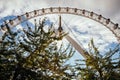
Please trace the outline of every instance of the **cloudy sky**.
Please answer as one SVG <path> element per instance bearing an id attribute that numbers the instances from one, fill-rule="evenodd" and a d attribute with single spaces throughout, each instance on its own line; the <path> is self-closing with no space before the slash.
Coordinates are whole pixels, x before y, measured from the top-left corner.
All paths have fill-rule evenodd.
<path id="1" fill-rule="evenodd" d="M 91 11 L 92 11 L 98 14 L 102 14 L 104 17 L 109 18 L 114 22 L 116 23 L 120 23 L 120 0 L 0 0 L 0 19 L 2 19 L 4 17 L 14 15 L 20 15 L 26 12 L 29 12 L 38 9 L 52 7 L 56 7 L 60 6 L 65 7 L 70 7 L 74 8 L 85 9 Z M 63 15 L 63 18 L 70 27 L 72 30 L 74 34 L 86 49 L 87 47 L 88 49 L 87 45 L 90 39 L 93 38 L 94 38 L 97 43 L 96 44 L 96 45 L 101 48 L 99 49 L 102 50 L 105 48 L 107 48 L 109 47 L 107 46 L 112 46 L 110 48 L 116 45 L 114 44 L 118 42 L 117 41 L 113 34 L 102 25 L 94 21 L 78 16 L 77 17 L 70 15 Z M 70 16 L 70 19 L 67 18 Z M 99 46 L 103 46 L 101 47 Z"/>
<path id="2" fill-rule="evenodd" d="M 120 8 L 118 7 L 120 7 L 119 3 L 120 5 L 120 0 L 98 0 L 100 1 L 96 0 L 18 0 L 20 1 L 16 0 L 0 0 L 0 13 L 1 13 L 0 17 L 1 17 L 13 14 L 19 14 L 23 13 L 27 11 L 31 11 L 35 9 L 46 8 L 46 7 L 50 7 L 53 6 L 51 7 L 62 6 L 73 7 L 77 8 L 84 9 L 96 12 L 97 13 L 104 15 L 105 17 L 109 17 L 110 18 L 115 22 L 120 23 Z"/>

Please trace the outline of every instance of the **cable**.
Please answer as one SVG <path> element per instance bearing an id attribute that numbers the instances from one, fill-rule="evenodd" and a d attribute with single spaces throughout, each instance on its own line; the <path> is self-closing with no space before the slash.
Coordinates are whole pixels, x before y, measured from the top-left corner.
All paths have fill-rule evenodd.
<path id="1" fill-rule="evenodd" d="M 85 49 L 82 44 L 83 43 L 79 43 L 81 42 L 79 41 L 74 33 L 68 26 L 63 19 L 62 20 L 66 26 L 71 32 L 74 37 L 82 47 L 84 49 L 85 51 Z"/>

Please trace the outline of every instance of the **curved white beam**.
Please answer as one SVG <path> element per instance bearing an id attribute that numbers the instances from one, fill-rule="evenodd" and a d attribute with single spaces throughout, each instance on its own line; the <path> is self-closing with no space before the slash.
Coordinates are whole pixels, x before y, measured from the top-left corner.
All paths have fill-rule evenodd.
<path id="1" fill-rule="evenodd" d="M 63 7 L 54 7 L 52 8 L 44 8 L 46 9 L 42 8 L 44 9 L 35 10 L 31 12 L 28 12 L 22 15 L 21 15 L 14 19 L 9 21 L 9 22 L 6 23 L 10 26 L 11 26 L 11 28 L 29 19 L 39 16 L 49 14 L 71 14 L 85 17 L 89 18 L 98 22 L 102 24 L 106 27 L 111 31 L 112 31 L 112 32 L 120 43 L 120 26 L 119 28 L 118 24 L 114 24 L 113 21 L 112 23 L 110 19 L 107 19 L 105 18 L 101 15 L 96 14 L 96 13 L 85 10 L 75 8 Z M 1 32 L 4 27 L 4 31 L 6 31 L 6 27 L 4 23 L 2 26 L 2 29 L 0 29 Z"/>

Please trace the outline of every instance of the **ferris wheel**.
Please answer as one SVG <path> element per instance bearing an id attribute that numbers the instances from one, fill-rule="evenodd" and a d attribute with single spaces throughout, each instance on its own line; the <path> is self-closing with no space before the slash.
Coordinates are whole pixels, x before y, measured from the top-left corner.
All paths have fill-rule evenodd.
<path id="1" fill-rule="evenodd" d="M 1 25 L 0 30 L 0 32 L 4 33 L 3 34 L 7 31 L 8 27 L 11 28 L 12 28 L 18 25 L 23 22 L 33 18 L 35 17 L 52 14 L 58 14 L 59 16 L 59 22 L 58 26 L 59 24 L 58 30 L 59 32 L 64 31 L 63 29 L 64 25 L 62 28 L 61 24 L 62 26 L 62 20 L 60 15 L 63 14 L 67 14 L 81 16 L 91 19 L 103 25 L 111 31 L 114 35 L 120 44 L 120 28 L 118 24 L 116 22 L 116 24 L 114 23 L 109 19 L 104 18 L 102 15 L 99 15 L 93 12 L 92 12 L 85 10 L 75 8 L 65 7 L 52 7 L 50 8 L 44 8 L 37 10 L 32 11 L 30 12 L 26 12 L 25 14 L 17 16 L 17 18 L 7 21 Z M 65 37 L 78 52 L 85 58 L 87 57 L 85 56 L 89 54 L 88 53 L 84 51 L 86 50 L 80 45 L 68 34 L 66 37 L 65 35 Z M 2 40 L 1 41 L 2 43 Z"/>

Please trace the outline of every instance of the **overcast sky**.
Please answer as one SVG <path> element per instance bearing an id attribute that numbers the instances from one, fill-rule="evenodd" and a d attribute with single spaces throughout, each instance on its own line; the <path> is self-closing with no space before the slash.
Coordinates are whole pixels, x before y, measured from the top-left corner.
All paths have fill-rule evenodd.
<path id="1" fill-rule="evenodd" d="M 0 18 L 2 18 L 6 16 L 15 15 L 20 15 L 26 12 L 28 12 L 38 9 L 52 7 L 60 7 L 58 6 L 65 7 L 70 7 L 74 8 L 85 9 L 91 11 L 92 11 L 98 14 L 102 14 L 104 17 L 112 19 L 110 20 L 116 23 L 119 23 L 120 25 L 120 0 L 0 0 Z M 87 41 L 91 35 L 92 34 L 96 40 L 96 41 L 101 40 L 98 42 L 98 46 L 99 44 L 103 44 L 102 49 L 103 49 L 111 44 L 110 40 L 116 41 L 115 38 L 112 38 L 112 33 L 108 33 L 110 32 L 104 28 L 100 28 L 102 27 L 101 25 L 89 20 L 88 19 L 86 23 L 86 19 L 80 17 L 79 20 L 80 18 L 82 19 L 74 24 L 79 23 L 83 23 L 79 25 L 78 24 L 75 28 L 75 25 L 73 25 L 73 29 L 76 30 L 83 31 L 78 33 L 80 34 L 75 34 L 80 37 L 79 40 L 85 44 L 85 41 L 86 43 L 85 47 L 86 45 L 87 47 L 88 42 L 87 44 L 88 40 L 87 42 L 84 40 L 86 39 Z M 79 27 L 78 29 L 78 26 L 84 26 L 84 28 Z M 74 19 L 73 20 L 73 21 L 76 20 L 77 22 L 77 19 Z M 81 32 L 81 36 L 78 35 L 80 35 Z M 92 30 L 91 28 L 92 25 Z M 72 17 L 73 19 L 73 15 Z M 97 29 L 96 27 L 97 25 Z M 108 34 L 108 38 L 107 36 Z M 105 36 L 107 37 L 104 37 Z"/>
<path id="2" fill-rule="evenodd" d="M 0 17 L 6 16 L 12 14 L 19 14 L 23 13 L 27 11 L 31 11 L 35 9 L 39 9 L 48 7 L 63 6 L 72 7 L 77 8 L 84 9 L 96 12 L 96 13 L 101 14 L 108 18 L 112 18 L 110 19 L 113 20 L 115 22 L 116 22 L 120 23 L 120 0 L 0 0 L 0 13 L 1 13 Z"/>

